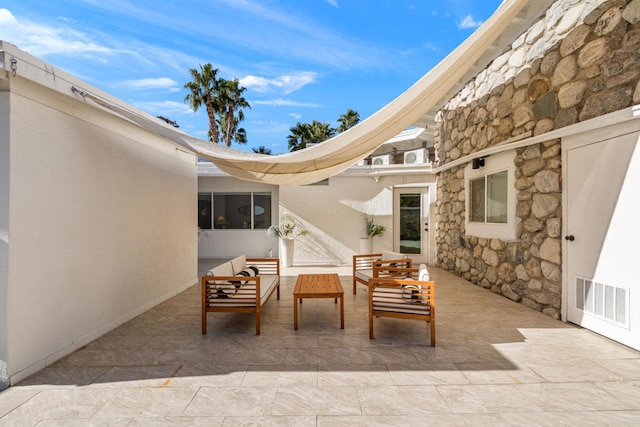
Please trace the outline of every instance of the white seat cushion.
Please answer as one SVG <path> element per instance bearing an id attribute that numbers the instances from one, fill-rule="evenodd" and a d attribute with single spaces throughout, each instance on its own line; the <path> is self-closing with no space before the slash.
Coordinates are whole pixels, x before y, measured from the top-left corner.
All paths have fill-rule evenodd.
<path id="1" fill-rule="evenodd" d="M 403 254 L 398 252 L 386 251 L 382 251 L 381 261 L 382 260 L 393 260 L 404 259 L 408 257 L 406 254 Z"/>
<path id="2" fill-rule="evenodd" d="M 231 275 L 236 275 L 247 267 L 246 256 L 242 255 L 235 258 L 230 261 L 231 264 L 233 269 L 233 274 Z"/>
<path id="3" fill-rule="evenodd" d="M 355 276 L 360 279 L 366 282 L 368 282 L 369 279 L 373 277 L 373 269 L 364 269 L 360 270 L 356 270 L 355 272 Z"/>

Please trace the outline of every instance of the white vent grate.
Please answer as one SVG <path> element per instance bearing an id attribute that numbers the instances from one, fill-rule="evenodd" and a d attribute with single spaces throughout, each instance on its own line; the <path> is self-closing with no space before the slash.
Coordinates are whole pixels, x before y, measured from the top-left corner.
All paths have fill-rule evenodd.
<path id="1" fill-rule="evenodd" d="M 576 277 L 576 307 L 584 312 L 601 319 L 628 328 L 629 298 L 629 290 L 626 288 L 617 287 L 600 283 L 586 278 Z"/>

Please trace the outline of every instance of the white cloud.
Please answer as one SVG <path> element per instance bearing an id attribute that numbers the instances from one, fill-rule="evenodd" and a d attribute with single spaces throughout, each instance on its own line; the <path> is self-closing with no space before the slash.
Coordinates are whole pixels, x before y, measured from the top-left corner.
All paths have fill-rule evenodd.
<path id="1" fill-rule="evenodd" d="M 473 16 L 470 14 L 466 16 L 459 19 L 457 23 L 457 28 L 462 29 L 476 28 L 482 25 L 483 21 L 479 21 L 475 20 Z"/>
<path id="2" fill-rule="evenodd" d="M 317 73 L 313 72 L 300 72 L 292 75 L 285 75 L 270 79 L 264 77 L 254 76 L 248 76 L 240 80 L 241 85 L 260 93 L 265 93 L 277 91 L 286 94 L 291 93 L 300 89 L 306 85 L 314 82 L 317 77 Z"/>
<path id="3" fill-rule="evenodd" d="M 263 105 L 280 106 L 286 106 L 307 107 L 316 108 L 321 106 L 320 104 L 310 103 L 304 103 L 282 98 L 278 98 L 270 100 L 265 100 L 251 101 L 251 104 Z"/>
<path id="4" fill-rule="evenodd" d="M 28 21 L 18 21 L 8 9 L 0 9 L 0 39 L 9 41 L 24 50 L 36 56 L 43 56 L 53 54 L 78 55 L 92 53 L 108 54 L 114 52 L 111 48 L 100 45 L 92 41 L 83 33 L 67 29 L 58 29 L 32 23 Z"/>
<path id="5" fill-rule="evenodd" d="M 291 113 L 287 115 L 289 116 L 295 119 L 295 120 L 299 120 L 302 116 L 301 114 L 297 113 Z"/>
<path id="6" fill-rule="evenodd" d="M 133 80 L 127 80 L 116 84 L 121 87 L 136 89 L 178 89 L 179 84 L 174 80 L 170 78 L 163 77 L 159 78 L 148 78 Z"/>
<path id="7" fill-rule="evenodd" d="M 326 2 L 332 6 L 337 7 L 338 7 L 338 3 L 337 0 L 325 0 Z"/>

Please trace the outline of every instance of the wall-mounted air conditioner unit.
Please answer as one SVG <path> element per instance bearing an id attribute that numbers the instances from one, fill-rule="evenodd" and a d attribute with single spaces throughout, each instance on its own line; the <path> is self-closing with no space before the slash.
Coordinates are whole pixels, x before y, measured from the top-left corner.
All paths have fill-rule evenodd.
<path id="1" fill-rule="evenodd" d="M 404 153 L 404 164 L 423 164 L 427 163 L 427 152 L 426 148 L 420 148 L 414 150 L 408 151 Z"/>
<path id="2" fill-rule="evenodd" d="M 390 163 L 390 159 L 391 155 L 379 155 L 381 156 L 376 156 L 372 157 L 372 165 L 389 165 Z"/>

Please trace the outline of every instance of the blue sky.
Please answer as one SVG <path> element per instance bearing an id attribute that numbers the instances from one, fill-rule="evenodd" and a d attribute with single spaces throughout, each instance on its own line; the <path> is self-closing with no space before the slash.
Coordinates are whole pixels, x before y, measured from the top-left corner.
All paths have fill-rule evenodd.
<path id="1" fill-rule="evenodd" d="M 248 150 L 263 145 L 276 153 L 286 152 L 288 130 L 298 122 L 325 121 L 337 127 L 337 118 L 349 108 L 357 110 L 363 120 L 400 95 L 456 47 L 493 13 L 502 0 L 181 0 L 58 0 L 5 0 L 0 5 L 0 38 L 153 115 L 161 115 L 176 121 L 182 131 L 206 140 L 208 123 L 203 108 L 194 113 L 184 101 L 186 92 L 183 86 L 190 80 L 189 69 L 210 62 L 219 70 L 219 76 L 228 79 L 238 78 L 246 89 L 245 96 L 251 106 L 242 125 L 247 130 L 248 144 L 234 148 Z"/>

